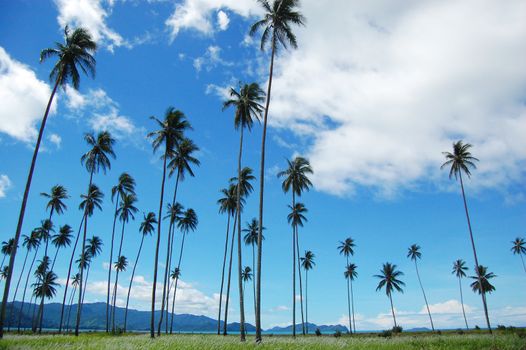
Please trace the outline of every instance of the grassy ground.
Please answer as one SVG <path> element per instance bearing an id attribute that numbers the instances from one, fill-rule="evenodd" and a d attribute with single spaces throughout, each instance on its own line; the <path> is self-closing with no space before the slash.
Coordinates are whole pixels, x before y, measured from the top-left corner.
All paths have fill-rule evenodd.
<path id="1" fill-rule="evenodd" d="M 483 349 L 500 350 L 526 350 L 526 339 L 516 334 L 502 333 L 493 336 L 486 334 L 444 334 L 440 335 L 418 334 L 404 334 L 388 338 L 383 338 L 376 335 L 343 336 L 338 338 L 331 336 L 316 337 L 312 336 L 293 338 L 289 336 L 267 336 L 261 345 L 255 345 L 253 337 L 249 336 L 246 343 L 240 344 L 238 336 L 194 335 L 180 335 L 164 336 L 151 340 L 147 334 L 136 335 L 113 336 L 91 333 L 93 334 L 83 334 L 78 337 L 57 335 L 23 335 L 7 334 L 0 342 L 0 349 L 49 349 L 53 350 L 74 349 L 194 349 L 198 350 L 213 349 L 324 349 L 389 350 L 407 349 L 422 350 L 479 350 Z"/>

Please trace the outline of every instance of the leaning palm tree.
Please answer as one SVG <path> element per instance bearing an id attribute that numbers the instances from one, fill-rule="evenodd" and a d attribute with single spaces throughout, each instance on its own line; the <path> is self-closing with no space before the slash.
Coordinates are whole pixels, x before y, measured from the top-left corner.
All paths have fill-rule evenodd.
<path id="1" fill-rule="evenodd" d="M 406 285 L 404 282 L 398 279 L 400 277 L 404 275 L 403 272 L 396 270 L 397 266 L 388 262 L 383 264 L 383 267 L 379 275 L 375 275 L 373 276 L 381 280 L 380 281 L 376 289 L 378 291 L 385 287 L 386 294 L 389 298 L 391 306 L 392 314 L 394 322 L 394 326 L 397 327 L 396 318 L 393 304 L 392 299 L 392 292 L 397 291 L 403 293 L 402 287 Z"/>
<path id="2" fill-rule="evenodd" d="M 191 128 L 190 124 L 186 119 L 184 113 L 171 107 L 166 110 L 164 121 L 162 121 L 152 116 L 151 119 L 157 123 L 159 130 L 151 132 L 146 136 L 153 138 L 152 145 L 154 152 L 164 145 L 164 151 L 162 156 L 163 162 L 162 178 L 159 205 L 159 210 L 158 214 L 159 220 L 157 227 L 157 238 L 154 262 L 154 275 L 152 293 L 151 315 L 150 326 L 150 335 L 153 339 L 155 335 L 155 295 L 156 291 L 159 251 L 161 235 L 161 222 L 164 194 L 167 164 L 168 158 L 172 155 L 177 144 L 183 139 L 185 130 Z"/>
<path id="3" fill-rule="evenodd" d="M 46 274 L 47 271 L 49 270 L 50 260 L 48 256 L 44 256 L 39 262 L 33 274 L 34 276 L 37 280 Z M 34 293 L 33 292 L 34 301 L 35 299 L 35 304 L 33 307 L 32 318 L 31 316 L 32 322 L 32 329 L 33 333 L 37 331 L 38 325 L 39 316 L 40 315 L 36 314 L 37 299 Z M 31 298 L 30 300 L 30 305 L 31 303 Z"/>
<path id="4" fill-rule="evenodd" d="M 35 166 L 48 115 L 52 104 L 53 99 L 59 85 L 65 87 L 67 83 L 71 81 L 75 89 L 78 89 L 80 82 L 79 66 L 84 73 L 94 76 L 96 62 L 93 55 L 97 48 L 96 44 L 87 30 L 82 28 L 78 28 L 71 32 L 66 25 L 64 32 L 64 43 L 56 43 L 56 48 L 47 48 L 41 51 L 40 58 L 41 62 L 52 57 L 57 57 L 58 59 L 51 72 L 50 78 L 55 84 L 46 108 L 40 127 L 28 174 L 19 215 L 17 227 L 15 235 L 15 246 L 17 245 L 22 229 L 25 211 Z M 2 308 L 0 320 L 0 339 L 3 335 L 3 323 L 5 316 L 6 305 L 8 300 L 11 276 L 11 271 L 6 280 L 4 295 L 2 302 Z M 10 259 L 10 266 L 14 266 L 16 251 L 16 247 Z"/>
<path id="5" fill-rule="evenodd" d="M 476 169 L 475 162 L 479 160 L 471 155 L 469 150 L 473 146 L 468 143 L 464 144 L 462 140 L 461 140 L 453 143 L 453 153 L 447 152 L 443 152 L 443 153 L 447 161 L 442 164 L 441 169 L 449 167 L 449 178 L 455 177 L 455 179 L 459 179 L 462 193 L 464 207 L 467 220 L 469 233 L 475 262 L 475 266 L 479 266 L 479 263 L 476 250 L 467 204 L 463 182 L 462 174 L 464 173 L 469 179 L 471 175 L 470 169 Z M 488 329 L 491 334 L 492 332 L 489 317 L 485 293 L 482 291 L 481 296 Z M 479 272 L 477 268 L 475 272 Z M 479 281 L 479 285 L 483 282 Z"/>
<path id="6" fill-rule="evenodd" d="M 420 246 L 416 244 L 412 244 L 408 249 L 408 252 L 407 257 L 411 259 L 415 263 L 415 267 L 418 279 L 424 298 L 424 299 L 430 320 L 431 328 L 432 326 L 432 331 L 434 331 L 434 326 L 427 299 L 426 296 L 420 277 L 418 267 L 417 261 L 419 258 L 420 260 L 422 255 L 420 251 Z"/>
<path id="7" fill-rule="evenodd" d="M 33 266 L 36 259 L 41 242 L 39 233 L 35 228 L 31 233 L 28 240 L 24 239 L 24 243 L 28 251 L 34 248 L 35 252 L 33 256 L 32 261 L 28 270 L 25 283 L 24 288 L 21 305 L 19 312 L 18 325 L 18 332 L 20 332 L 21 324 L 21 319 L 22 317 L 26 293 L 31 272 L 33 271 Z M 16 291 L 13 300 L 14 302 L 16 295 Z"/>
<path id="8" fill-rule="evenodd" d="M 86 254 L 89 258 L 90 263 L 87 267 L 86 280 L 85 278 L 84 284 L 87 288 L 87 286 L 91 264 L 94 258 L 101 254 L 102 248 L 103 243 L 99 236 L 94 236 L 90 239 L 88 239 L 88 243 L 86 246 Z M 86 292 L 86 288 L 85 287 L 82 297 L 82 303 L 84 303 L 84 300 Z"/>
<path id="9" fill-rule="evenodd" d="M 354 254 L 354 247 L 356 246 L 353 239 L 350 236 L 343 241 L 339 241 L 340 245 L 338 247 L 339 255 L 343 254 L 346 258 L 346 266 L 349 266 L 349 256 Z M 349 330 L 351 334 L 353 331 L 354 317 L 354 313 L 351 314 L 351 299 L 350 286 L 351 280 L 346 278 L 347 284 L 347 292 L 348 310 Z"/>
<path id="10" fill-rule="evenodd" d="M 42 325 L 44 309 L 44 298 L 50 299 L 54 297 L 56 293 L 56 287 L 58 286 L 57 279 L 57 275 L 52 271 L 48 271 L 43 274 L 39 276 L 36 283 L 33 284 L 34 290 L 34 294 L 36 298 L 41 298 L 39 310 L 39 335 L 42 330 Z"/>
<path id="11" fill-rule="evenodd" d="M 265 152 L 267 123 L 271 93 L 274 63 L 275 55 L 279 47 L 287 48 L 289 45 L 293 48 L 297 48 L 297 42 L 296 37 L 292 31 L 292 25 L 303 25 L 305 20 L 301 13 L 297 11 L 299 0 L 273 0 L 271 5 L 268 0 L 258 0 L 264 11 L 264 17 L 252 25 L 250 31 L 250 35 L 253 35 L 263 28 L 260 47 L 263 51 L 270 41 L 271 56 L 270 61 L 269 75 L 263 121 L 262 144 L 261 149 L 260 172 L 259 222 L 258 251 L 258 258 L 256 275 L 257 285 L 256 343 L 261 341 L 261 267 L 262 243 L 263 211 L 264 180 L 265 170 Z"/>
<path id="12" fill-rule="evenodd" d="M 351 304 L 352 308 L 352 321 L 353 329 L 351 330 L 351 334 L 352 332 L 356 333 L 355 317 L 354 304 L 354 300 L 353 287 L 352 283 L 357 276 L 357 267 L 358 266 L 353 263 L 351 263 L 346 265 L 346 269 L 344 272 L 344 276 L 350 285 Z"/>
<path id="13" fill-rule="evenodd" d="M 15 240 L 16 239 L 12 238 L 7 241 L 3 241 L 2 244 L 1 252 L 3 255 L 2 263 L 1 264 L 0 269 L 4 267 L 4 262 L 6 257 L 11 255 L 12 253 L 15 242 Z"/>
<path id="14" fill-rule="evenodd" d="M 71 283 L 73 289 L 70 296 L 68 306 L 69 304 L 68 311 L 66 325 L 65 330 L 66 328 L 66 332 L 69 328 L 69 323 L 71 311 L 75 294 L 77 289 L 80 282 L 80 274 L 78 273 L 73 276 Z"/>
<path id="15" fill-rule="evenodd" d="M 184 244 L 186 235 L 191 231 L 195 231 L 197 227 L 198 223 L 198 219 L 197 215 L 194 210 L 190 208 L 185 211 L 182 216 L 178 221 L 177 226 L 182 234 L 182 239 L 177 268 L 180 270 L 181 266 L 182 257 L 184 248 Z M 175 301 L 177 289 L 177 285 L 178 279 L 176 279 L 173 296 L 173 305 Z M 170 333 L 172 333 L 174 316 L 173 309 L 172 305 L 172 312 L 170 326 Z"/>
<path id="16" fill-rule="evenodd" d="M 241 179 L 242 163 L 243 143 L 244 129 L 246 128 L 250 131 L 255 120 L 259 121 L 264 107 L 260 104 L 264 101 L 264 93 L 256 82 L 250 84 L 246 84 L 237 91 L 233 88 L 230 88 L 230 99 L 224 102 L 223 109 L 224 110 L 230 107 L 235 107 L 234 122 L 234 128 L 240 130 L 240 136 L 238 158 L 238 178 Z M 243 286 L 241 277 L 242 271 L 242 256 L 241 233 L 241 214 L 240 210 L 241 190 L 241 186 L 238 186 L 236 195 L 237 201 L 236 205 L 238 240 L 238 283 L 240 299 L 240 335 L 241 341 L 245 341 L 245 330 L 244 299 Z"/>
<path id="17" fill-rule="evenodd" d="M 46 207 L 50 211 L 49 218 L 46 222 L 48 227 L 51 228 L 52 226 L 52 217 L 55 212 L 59 215 L 63 213 L 67 208 L 63 201 L 69 197 L 66 190 L 63 186 L 59 185 L 54 185 L 49 194 L 45 193 L 41 193 L 41 195 L 49 200 Z M 47 255 L 48 245 L 49 229 L 47 229 L 46 237 L 45 242 L 45 255 Z"/>
<path id="18" fill-rule="evenodd" d="M 61 226 L 59 229 L 59 233 L 53 236 L 52 240 L 52 244 L 56 247 L 56 250 L 54 258 L 51 266 L 51 270 L 53 270 L 60 248 L 63 248 L 71 246 L 72 234 L 73 231 L 71 227 L 72 226 L 66 225 Z"/>
<path id="19" fill-rule="evenodd" d="M 244 239 L 245 245 L 252 247 L 252 271 L 255 272 L 255 246 L 257 245 L 259 224 L 256 218 L 253 218 L 252 221 L 247 223 L 247 228 L 243 229 L 243 232 L 246 232 Z M 256 306 L 256 292 L 255 277 L 252 284 L 253 286 L 254 308 L 254 313 Z M 264 236 L 262 238 L 264 241 Z"/>
<path id="20" fill-rule="evenodd" d="M 144 239 L 147 235 L 151 236 L 154 231 L 154 226 L 157 222 L 154 212 L 150 212 L 143 216 L 143 221 L 140 225 L 139 231 L 141 234 L 141 242 L 140 244 L 130 280 L 126 302 L 124 321 L 124 332 L 126 332 L 128 308 L 131 290 L 136 268 L 137 266 L 143 245 Z"/>
<path id="21" fill-rule="evenodd" d="M 117 295 L 118 279 L 119 273 L 126 270 L 128 263 L 127 258 L 124 256 L 120 255 L 114 265 L 114 267 L 116 271 L 116 277 L 115 281 L 113 298 L 112 319 L 112 333 L 115 333 L 115 317 L 116 301 Z"/>
<path id="22" fill-rule="evenodd" d="M 488 272 L 486 267 L 479 265 L 476 272 L 476 276 L 470 276 L 470 279 L 475 280 L 470 285 L 473 291 L 479 294 L 491 293 L 497 289 L 491 284 L 489 280 L 493 278 L 498 277 L 494 273 Z"/>
<path id="23" fill-rule="evenodd" d="M 312 269 L 316 264 L 314 260 L 315 258 L 315 254 L 311 251 L 305 251 L 305 253 L 303 257 L 301 257 L 301 265 L 305 271 L 305 315 L 306 331 L 307 335 L 309 331 L 308 324 L 308 271 Z"/>
<path id="24" fill-rule="evenodd" d="M 524 270 L 525 270 L 526 273 L 526 266 L 523 257 L 524 254 L 526 254 L 526 242 L 523 238 L 517 237 L 513 242 L 512 240 L 513 247 L 512 245 L 511 251 L 515 254 L 520 256 Z"/>
<path id="25" fill-rule="evenodd" d="M 125 195 L 130 194 L 135 195 L 135 181 L 132 176 L 125 172 L 119 176 L 117 185 L 113 186 L 111 192 L 111 199 L 115 204 L 113 220 L 112 231 L 110 246 L 110 255 L 108 265 L 107 293 L 106 314 L 106 332 L 109 333 L 109 328 L 110 320 L 109 322 L 110 310 L 109 311 L 110 304 L 110 288 L 111 274 L 113 269 L 111 267 L 113 260 L 113 249 L 116 224 L 118 216 L 119 202 L 122 201 Z"/>
<path id="26" fill-rule="evenodd" d="M 466 326 L 466 329 L 469 329 L 464 307 L 463 296 L 461 279 L 466 276 L 465 270 L 466 272 L 468 269 L 465 265 L 465 261 L 458 259 L 453 263 L 453 267 L 452 274 L 455 274 L 458 279 L 460 292 L 461 304 L 464 318 Z"/>

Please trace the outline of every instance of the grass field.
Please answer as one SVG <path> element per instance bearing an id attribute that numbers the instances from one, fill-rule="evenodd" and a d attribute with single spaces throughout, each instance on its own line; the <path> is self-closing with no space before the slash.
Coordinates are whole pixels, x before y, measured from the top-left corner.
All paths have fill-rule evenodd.
<path id="1" fill-rule="evenodd" d="M 91 333 L 93 334 L 83 334 L 78 337 L 57 335 L 23 335 L 7 334 L 4 339 L 0 341 L 0 349 L 49 349 L 53 350 L 72 349 L 225 349 L 328 349 L 384 350 L 412 349 L 417 350 L 478 350 L 482 349 L 501 350 L 526 350 L 526 338 L 513 333 L 492 335 L 486 334 L 465 334 L 461 335 L 452 333 L 439 335 L 419 334 L 404 334 L 388 338 L 384 338 L 373 335 L 344 336 L 337 338 L 330 336 L 324 336 L 320 337 L 312 336 L 293 338 L 289 336 L 267 336 L 261 345 L 255 345 L 253 337 L 249 336 L 246 343 L 240 344 L 238 336 L 194 335 L 180 335 L 164 336 L 151 340 L 147 334 L 136 335 L 114 336 Z"/>

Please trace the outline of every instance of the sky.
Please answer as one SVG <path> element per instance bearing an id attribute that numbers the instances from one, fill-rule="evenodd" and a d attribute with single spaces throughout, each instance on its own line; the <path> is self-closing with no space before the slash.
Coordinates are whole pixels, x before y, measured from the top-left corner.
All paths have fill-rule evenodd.
<path id="1" fill-rule="evenodd" d="M 262 290 L 262 327 L 292 324 L 291 231 L 286 218 L 291 197 L 283 192 L 276 174 L 286 166 L 286 159 L 301 155 L 311 160 L 314 188 L 300 198 L 308 209 L 306 224 L 300 230 L 300 251 L 313 250 L 317 265 L 309 274 L 309 322 L 320 324 L 347 324 L 345 258 L 337 253 L 338 242 L 352 236 L 357 244 L 352 260 L 359 268 L 354 286 L 357 330 L 387 329 L 393 325 L 386 293 L 375 291 L 378 280 L 374 276 L 385 262 L 395 263 L 404 274 L 405 292 L 393 295 L 398 321 L 404 328 L 430 327 L 413 263 L 405 255 L 413 242 L 423 247 L 419 269 L 437 328 L 457 328 L 463 326 L 458 281 L 451 273 L 453 261 L 462 257 L 471 268 L 474 264 L 459 186 L 440 166 L 454 141 L 461 139 L 472 144 L 472 154 L 480 159 L 471 179 L 466 181 L 466 192 L 480 262 L 497 275 L 493 282 L 497 290 L 488 297 L 491 324 L 526 326 L 526 275 L 518 256 L 511 254 L 511 240 L 526 235 L 526 65 L 526 3 L 522 1 L 389 1 L 303 0 L 300 5 L 307 25 L 295 29 L 299 49 L 278 51 L 269 115 L 266 171 Z M 105 244 L 102 255 L 93 260 L 85 302 L 104 301 L 113 213 L 110 190 L 124 170 L 136 178 L 139 214 L 126 227 L 123 254 L 134 261 L 140 240 L 138 229 L 143 213 L 158 210 L 162 165 L 145 134 L 156 129 L 149 116 L 161 118 L 170 105 L 184 112 L 193 127 L 187 134 L 199 147 L 200 166 L 179 187 L 178 202 L 197 211 L 199 226 L 186 239 L 176 312 L 217 317 L 226 217 L 218 213 L 219 192 L 236 173 L 239 136 L 233 125 L 233 110 L 221 111 L 229 88 L 253 81 L 267 87 L 269 55 L 259 49 L 259 35 L 249 37 L 249 27 L 263 14 L 258 2 L 250 0 L 187 0 L 177 1 L 101 0 L 17 1 L 0 3 L 0 240 L 13 236 L 38 126 L 53 86 L 48 77 L 54 62 L 39 63 L 39 51 L 62 41 L 64 25 L 86 27 L 98 44 L 96 78 L 82 77 L 78 92 L 70 86 L 59 90 L 51 109 L 35 171 L 22 232 L 28 235 L 48 214 L 41 193 L 60 183 L 69 190 L 66 213 L 53 219 L 56 225 L 70 224 L 76 231 L 81 219 L 80 194 L 85 192 L 89 176 L 79 159 L 88 149 L 82 137 L 87 132 L 110 131 L 117 140 L 111 170 L 93 177 L 105 195 L 103 212 L 96 212 L 90 221 L 88 236 L 99 235 Z M 132 291 L 131 309 L 150 310 L 155 237 L 147 237 Z M 461 281 L 469 326 L 484 326 L 481 299 L 468 288 L 471 281 Z M 243 164 L 259 172 L 261 128 L 258 124 L 245 138 Z M 258 215 L 258 191 L 248 197 L 243 224 Z M 119 276 L 118 305 L 124 306 L 131 267 Z M 56 271 L 64 284 L 70 250 L 59 253 Z M 238 292 L 232 288 L 230 320 L 239 320 Z M 246 294 L 246 321 L 254 324 L 253 297 Z M 166 230 L 162 231 L 160 271 L 164 270 Z M 15 277 L 20 273 L 25 251 L 16 256 Z M 252 263 L 251 248 L 243 250 L 243 265 Z M 173 192 L 175 178 L 167 181 L 167 193 Z M 60 286 L 55 302 L 61 300 L 63 290 Z"/>

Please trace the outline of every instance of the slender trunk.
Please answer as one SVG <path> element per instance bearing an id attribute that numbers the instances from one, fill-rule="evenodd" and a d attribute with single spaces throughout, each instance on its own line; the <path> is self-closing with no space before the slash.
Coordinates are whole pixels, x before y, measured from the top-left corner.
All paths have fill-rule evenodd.
<path id="1" fill-rule="evenodd" d="M 22 269 L 17 283 L 12 301 L 11 308 L 10 316 L 8 322 L 8 331 L 9 333 L 13 317 L 13 312 L 15 305 L 15 300 L 18 290 L 20 283 L 22 279 L 26 264 L 29 253 L 29 249 L 28 248 L 24 259 L 24 260 Z"/>
<path id="2" fill-rule="evenodd" d="M 75 242 L 72 252 L 69 264 L 68 272 L 65 286 L 63 299 L 61 309 L 61 314 L 59 326 L 59 333 L 61 333 L 63 320 L 64 310 L 66 299 L 69 283 L 71 272 L 71 270 L 74 258 L 77 245 L 79 240 L 82 227 L 85 219 L 85 215 L 83 215 L 79 228 Z"/>
<path id="3" fill-rule="evenodd" d="M 119 259 L 122 253 L 122 248 L 123 240 L 125 232 L 125 228 L 126 220 L 123 219 L 122 224 L 121 232 L 121 236 L 118 253 L 117 259 Z M 115 306 L 116 298 L 116 291 L 114 291 L 115 298 L 112 297 L 112 317 L 111 321 L 112 325 L 112 332 L 115 333 L 115 320 L 113 319 L 115 312 L 116 304 Z M 118 272 L 116 272 L 116 282 L 118 277 Z M 110 269 L 112 265 L 110 263 Z"/>
<path id="4" fill-rule="evenodd" d="M 119 270 L 120 269 L 116 269 L 116 276 L 114 288 L 113 302 L 112 317 L 112 333 L 116 334 L 115 333 L 115 318 L 116 300 L 118 284 Z"/>
<path id="5" fill-rule="evenodd" d="M 53 263 L 52 263 L 50 271 L 53 271 L 56 260 L 58 256 L 58 253 L 60 249 L 60 245 L 59 247 L 58 245 L 53 259 Z"/>
<path id="6" fill-rule="evenodd" d="M 116 199 L 114 215 L 111 240 L 110 247 L 110 254 L 108 271 L 107 288 L 107 292 L 106 315 L 106 333 L 110 332 L 109 331 L 109 327 L 110 297 L 110 284 L 112 271 L 113 255 L 113 251 L 115 231 L 117 218 L 117 214 L 119 198 L 119 194 Z"/>
<path id="7" fill-rule="evenodd" d="M 35 295 L 33 300 L 34 302 L 32 316 L 32 332 L 34 333 L 37 331 L 38 325 L 39 314 L 37 312 L 37 306 L 40 304 L 37 304 L 37 298 Z"/>
<path id="8" fill-rule="evenodd" d="M 228 310 L 230 294 L 230 287 L 232 267 L 233 255 L 235 235 L 236 235 L 237 221 L 238 217 L 236 212 L 232 233 L 232 237 L 230 251 L 229 269 L 228 273 L 227 286 L 227 293 L 225 303 L 225 312 L 223 328 L 223 335 L 227 335 Z"/>
<path id="9" fill-rule="evenodd" d="M 26 281 L 24 286 L 24 290 L 22 300 L 22 302 L 18 319 L 18 332 L 20 332 L 21 324 L 21 320 L 23 312 L 24 302 L 28 284 L 31 272 L 38 252 L 39 246 L 37 246 L 36 250 L 29 268 L 27 274 Z"/>
<path id="10" fill-rule="evenodd" d="M 308 270 L 305 270 L 305 313 L 306 327 L 306 331 L 307 335 L 309 333 L 308 314 Z"/>
<path id="11" fill-rule="evenodd" d="M 46 233 L 45 242 L 45 249 L 44 256 L 48 256 L 48 245 L 50 237 L 50 230 L 48 229 Z M 52 226 L 52 222 L 51 220 L 54 212 L 54 208 L 52 206 L 51 208 L 49 217 L 49 221 Z"/>
<path id="12" fill-rule="evenodd" d="M 82 305 L 84 302 L 84 300 L 86 292 L 87 286 L 89 275 L 91 265 L 88 265 L 87 270 L 86 277 L 84 285 L 84 290 L 82 296 Z"/>
<path id="13" fill-rule="evenodd" d="M 240 140 L 238 160 L 238 180 L 236 205 L 237 221 L 238 261 L 238 286 L 239 290 L 240 312 L 240 339 L 243 343 L 245 340 L 245 329 L 244 298 L 243 287 L 241 275 L 242 273 L 242 255 L 241 232 L 241 209 L 240 205 L 241 197 L 241 166 L 242 156 L 243 136 L 243 132 L 244 128 L 241 125 L 240 132 Z"/>
<path id="14" fill-rule="evenodd" d="M 296 274 L 296 269 L 295 265 L 296 259 L 296 236 L 295 234 L 296 226 L 293 222 L 292 229 L 292 267 L 292 273 L 293 291 L 292 295 L 293 311 L 292 334 L 294 338 L 296 335 Z M 292 197 L 292 207 L 294 211 L 295 205 L 295 194 L 293 188 Z"/>
<path id="15" fill-rule="evenodd" d="M 417 262 L 415 258 L 414 263 L 415 261 L 415 267 L 419 283 L 423 294 L 430 321 L 432 329 L 433 332 L 435 330 L 434 327 L 434 326 L 428 303 L 420 277 Z"/>
<path id="16" fill-rule="evenodd" d="M 482 282 L 478 267 L 479 267 L 479 264 L 476 250 L 472 231 L 469 214 L 467 204 L 463 183 L 462 177 L 462 173 L 459 171 L 459 175 L 461 186 L 463 200 L 470 236 L 476 267 L 475 269 L 477 276 L 479 285 L 481 288 L 481 293 L 486 320 L 489 332 L 492 333 L 492 331 L 489 318 L 487 305 L 486 301 L 485 294 L 482 288 Z"/>
<path id="17" fill-rule="evenodd" d="M 461 300 L 461 304 L 464 318 L 466 326 L 466 329 L 469 330 L 469 328 L 465 312 L 464 304 L 463 299 L 463 295 L 462 288 L 461 279 L 460 277 L 458 278 L 459 282 L 459 287 Z"/>
<path id="18" fill-rule="evenodd" d="M 394 309 L 393 305 L 392 296 L 391 294 L 387 295 L 389 296 L 391 306 L 392 314 L 394 321 L 394 327 L 397 327 L 396 318 Z"/>
<path id="19" fill-rule="evenodd" d="M 150 326 L 150 337 L 153 338 L 155 337 L 155 298 L 157 278 L 158 263 L 159 253 L 159 249 L 161 237 L 161 230 L 163 201 L 165 180 L 166 174 L 166 163 L 168 155 L 168 145 L 166 148 L 163 159 L 163 171 L 161 187 L 160 199 L 157 230 L 157 238 L 155 255 L 154 264 L 154 275 L 152 293 L 151 315 Z"/>
<path id="20" fill-rule="evenodd" d="M 36 163 L 37 157 L 49 112 L 52 102 L 61 78 L 62 74 L 59 74 L 56 81 L 46 108 L 44 116 L 42 120 L 33 155 L 28 175 L 23 197 L 20 211 L 15 235 L 14 240 L 14 244 L 10 256 L 7 275 L 5 283 L 4 292 L 2 300 L 2 304 L 0 314 L 0 340 L 3 336 L 3 330 L 9 294 L 10 285 L 12 276 L 12 271 L 14 266 L 18 244 L 22 228 L 26 206 L 31 184 L 34 170 Z"/>
<path id="21" fill-rule="evenodd" d="M 38 333 L 41 334 L 42 328 L 43 317 L 44 307 L 44 295 L 43 295 L 40 303 L 39 312 L 39 329 Z"/>
<path id="22" fill-rule="evenodd" d="M 261 272 L 262 266 L 261 262 L 262 258 L 262 239 L 263 217 L 264 193 L 265 154 L 266 134 L 269 106 L 271 95 L 271 91 L 276 40 L 275 34 L 273 32 L 272 43 L 272 48 L 269 78 L 264 115 L 261 150 L 260 173 L 260 186 L 259 209 L 258 247 L 257 270 L 257 278 L 256 295 L 257 299 L 256 308 L 256 342 L 260 343 L 262 339 L 261 334 Z"/>
<path id="23" fill-rule="evenodd" d="M 7 255 L 5 253 L 4 256 L 3 256 L 1 265 L 0 269 L 3 269 L 5 259 Z"/>
<path id="24" fill-rule="evenodd" d="M 223 290 L 224 284 L 224 278 L 226 262 L 228 247 L 228 241 L 230 226 L 230 212 L 229 214 L 227 210 L 227 227 L 225 241 L 224 255 L 223 262 L 221 280 L 220 294 L 219 303 L 218 320 L 217 331 L 217 335 L 220 335 L 221 313 L 222 301 Z"/>
<path id="25" fill-rule="evenodd" d="M 351 294 L 351 302 L 352 314 L 353 332 L 354 333 L 356 334 L 355 315 L 354 301 L 353 286 L 353 281 L 352 279 L 348 279 L 351 281 L 349 281 Z"/>
<path id="26" fill-rule="evenodd" d="M 70 317 L 72 306 L 73 308 L 73 302 L 75 294 L 76 294 L 77 287 L 76 285 L 73 289 L 72 294 L 70 300 L 67 317 L 66 328 L 65 326 L 66 331 L 66 333 L 69 328 L 70 330 L 69 323 Z"/>
<path id="27" fill-rule="evenodd" d="M 299 244 L 299 240 L 298 229 L 296 226 L 296 231 L 295 235 L 296 241 L 296 250 L 297 258 L 298 272 L 300 291 L 300 304 L 302 323 L 302 334 L 305 335 L 305 324 L 304 320 L 303 303 L 303 294 L 302 285 L 301 268 L 300 261 Z"/>
<path id="28" fill-rule="evenodd" d="M 347 292 L 348 312 L 348 317 L 349 327 L 349 331 L 352 335 L 353 332 L 352 321 L 351 307 L 350 292 L 350 281 L 351 276 L 348 276 L 348 278 L 346 278 L 347 288 Z M 349 266 L 349 262 L 348 255 L 346 255 L 346 259 L 347 265 L 345 266 Z"/>
<path id="29" fill-rule="evenodd" d="M 526 266 L 523 258 L 522 253 L 518 255 L 520 256 L 522 263 L 523 267 L 526 273 Z"/>
<path id="30" fill-rule="evenodd" d="M 252 263 L 253 279 L 252 283 L 253 287 L 254 308 L 254 312 L 256 313 L 256 279 L 255 260 L 255 250 L 254 243 L 252 243 Z"/>
<path id="31" fill-rule="evenodd" d="M 169 307 L 170 293 L 172 286 L 175 283 L 171 282 L 170 283 L 169 277 L 171 276 L 168 276 L 168 288 L 166 296 L 165 321 L 165 334 L 168 334 L 169 324 L 168 326 L 169 320 Z M 174 225 L 172 225 L 172 227 L 171 232 L 169 229 L 170 241 L 170 247 L 168 268 L 168 273 L 170 273 L 172 264 L 173 251 L 174 241 Z"/>
<path id="32" fill-rule="evenodd" d="M 178 280 L 180 278 L 176 278 L 174 290 L 173 300 L 172 309 L 172 315 L 170 329 L 170 334 L 171 334 L 173 329 L 174 309 Z M 182 258 L 186 233 L 187 232 L 183 232 L 180 253 L 177 268 L 180 272 L 180 269 Z"/>
<path id="33" fill-rule="evenodd" d="M 139 259 L 143 244 L 145 235 L 143 233 L 141 240 L 140 246 L 137 255 L 132 272 L 132 273 L 128 290 L 126 303 L 124 321 L 124 332 L 126 332 L 127 324 L 127 315 L 129 302 L 131 289 L 132 287 L 133 280 L 135 273 L 137 265 Z"/>

